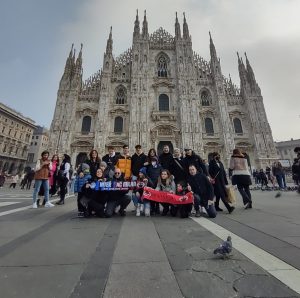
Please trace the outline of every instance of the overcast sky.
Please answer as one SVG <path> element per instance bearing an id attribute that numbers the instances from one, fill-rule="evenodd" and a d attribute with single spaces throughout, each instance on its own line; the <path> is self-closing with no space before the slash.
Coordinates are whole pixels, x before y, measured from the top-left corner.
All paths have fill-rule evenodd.
<path id="1" fill-rule="evenodd" d="M 58 85 L 63 72 L 66 58 L 73 42 L 77 50 L 83 42 L 83 69 L 84 80 L 101 68 L 110 26 L 113 26 L 114 56 L 118 55 L 130 47 L 132 43 L 132 34 L 136 11 L 138 8 L 141 18 L 146 8 L 150 34 L 161 26 L 174 36 L 174 22 L 176 10 L 182 25 L 182 13 L 185 12 L 193 44 L 193 50 L 209 61 L 209 31 L 211 31 L 218 55 L 221 59 L 222 71 L 227 78 L 230 73 L 234 82 L 239 85 L 236 51 L 242 54 L 246 51 L 264 98 L 264 103 L 275 141 L 300 138 L 300 100 L 299 96 L 300 80 L 300 1 L 296 0 L 169 0 L 132 0 L 128 1 L 114 0 L 107 1 L 95 0 L 1 0 L 0 11 L 0 102 L 6 104 L 36 121 L 37 124 L 50 127 L 56 101 Z"/>

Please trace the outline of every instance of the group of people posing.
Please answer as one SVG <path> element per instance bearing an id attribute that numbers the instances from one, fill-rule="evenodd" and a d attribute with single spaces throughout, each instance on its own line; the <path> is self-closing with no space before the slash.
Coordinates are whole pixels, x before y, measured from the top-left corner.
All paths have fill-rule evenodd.
<path id="1" fill-rule="evenodd" d="M 129 155 L 129 146 L 123 146 L 122 154 L 116 154 L 113 147 L 108 148 L 108 154 L 100 158 L 96 150 L 92 150 L 89 155 L 89 159 L 80 164 L 76 170 L 77 174 L 74 190 L 77 195 L 78 217 L 87 217 L 93 214 L 100 217 L 112 217 L 119 206 L 118 212 L 123 217 L 126 213 L 126 208 L 132 200 L 136 209 L 136 216 L 143 214 L 147 216 L 160 214 L 164 216 L 170 214 L 175 217 L 178 213 L 181 217 L 188 217 L 194 206 L 196 218 L 204 211 L 210 217 L 216 217 L 218 211 L 223 211 L 220 206 L 220 200 L 230 214 L 236 209 L 228 203 L 226 190 L 228 183 L 224 166 L 217 152 L 213 153 L 213 157 L 208 165 L 191 149 L 184 149 L 184 157 L 180 149 L 175 148 L 172 155 L 168 146 L 164 146 L 162 154 L 158 156 L 155 149 L 151 148 L 146 156 L 140 145 L 136 145 L 134 155 Z M 46 207 L 50 207 L 49 194 L 49 183 L 52 177 L 59 181 L 60 195 L 59 205 L 64 204 L 64 186 L 69 182 L 70 158 L 66 153 L 63 160 L 59 165 L 58 156 L 54 156 L 50 161 L 48 152 L 43 152 L 42 157 L 36 167 L 36 185 L 33 196 L 33 208 L 36 208 L 36 199 L 40 184 L 44 184 Z M 234 149 L 230 162 L 230 168 L 232 172 L 232 184 L 236 185 L 243 199 L 245 209 L 253 208 L 250 190 L 251 178 L 246 159 L 239 149 Z M 189 192 L 193 193 L 194 200 L 193 204 L 177 205 L 156 202 L 143 199 L 143 192 L 145 186 L 155 189 L 161 192 L 167 192 L 172 194 L 183 195 Z M 99 184 L 110 181 L 114 184 L 119 182 L 134 181 L 136 186 L 130 188 L 110 189 L 100 190 Z"/>

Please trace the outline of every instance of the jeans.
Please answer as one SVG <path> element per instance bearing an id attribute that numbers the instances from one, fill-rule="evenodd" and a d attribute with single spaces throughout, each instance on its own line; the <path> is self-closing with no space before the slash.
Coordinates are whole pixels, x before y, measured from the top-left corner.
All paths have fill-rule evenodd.
<path id="1" fill-rule="evenodd" d="M 33 203 L 36 203 L 37 199 L 37 195 L 39 191 L 42 184 L 43 184 L 44 192 L 45 202 L 47 203 L 49 200 L 49 183 L 48 179 L 44 179 L 42 180 L 35 180 L 35 186 L 33 194 Z"/>
<path id="2" fill-rule="evenodd" d="M 200 210 L 200 206 L 202 206 L 204 207 L 206 211 L 208 216 L 211 218 L 215 218 L 217 215 L 217 213 L 214 204 L 207 205 L 205 206 L 202 201 L 199 195 L 194 193 L 194 207 L 196 211 L 198 211 Z"/>
<path id="3" fill-rule="evenodd" d="M 138 203 L 142 203 L 141 198 L 141 196 L 139 192 L 133 192 L 132 195 L 132 199 L 134 206 L 137 206 Z"/>
<path id="4" fill-rule="evenodd" d="M 238 184 L 237 186 L 238 190 L 240 193 L 242 197 L 244 205 L 246 205 L 248 203 L 252 203 L 251 195 L 249 187 L 249 185 L 242 185 Z"/>

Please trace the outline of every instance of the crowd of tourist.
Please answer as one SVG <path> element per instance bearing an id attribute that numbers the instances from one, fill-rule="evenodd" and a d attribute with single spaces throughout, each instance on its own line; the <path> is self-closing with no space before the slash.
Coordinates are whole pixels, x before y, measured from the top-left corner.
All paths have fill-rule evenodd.
<path id="1" fill-rule="evenodd" d="M 144 153 L 140 145 L 136 145 L 134 155 L 130 155 L 128 146 L 123 146 L 122 154 L 116 154 L 113 147 L 108 148 L 108 153 L 101 159 L 95 149 L 91 151 L 87 160 L 80 164 L 75 171 L 76 177 L 74 181 L 74 191 L 77 195 L 78 217 L 85 217 L 95 215 L 102 217 L 112 217 L 116 211 L 123 217 L 126 213 L 126 208 L 132 200 L 137 216 L 143 215 L 147 216 L 160 214 L 164 216 L 169 214 L 175 217 L 178 213 L 181 217 L 188 217 L 194 207 L 196 218 L 203 212 L 210 217 L 216 217 L 217 213 L 224 210 L 220 207 L 220 200 L 231 214 L 235 208 L 228 202 L 227 193 L 228 182 L 225 169 L 218 153 L 214 153 L 211 161 L 207 164 L 190 148 L 184 149 L 184 156 L 179 148 L 175 148 L 173 155 L 167 145 L 163 147 L 163 152 L 158 156 L 154 148 L 150 149 L 148 155 Z M 49 194 L 54 195 L 59 187 L 60 200 L 56 204 L 60 205 L 64 204 L 68 184 L 71 178 L 71 164 L 70 157 L 65 153 L 61 164 L 57 155 L 53 156 L 50 161 L 48 151 L 44 151 L 36 166 L 34 175 L 35 185 L 33 196 L 33 208 L 38 208 L 37 195 L 42 185 L 45 194 L 44 198 L 45 207 L 53 207 L 49 200 Z M 251 183 L 247 160 L 239 150 L 235 149 L 232 156 L 230 164 L 232 172 L 232 183 L 236 184 L 243 198 L 245 209 L 252 208 L 252 202 L 249 187 Z M 193 203 L 179 205 L 152 200 L 144 199 L 143 193 L 145 186 L 160 192 L 182 196 L 189 192 L 193 192 Z M 121 183 L 131 181 L 130 187 L 120 187 Z M 110 187 L 103 188 L 104 183 Z M 120 185 L 116 189 L 115 185 Z"/>
<path id="2" fill-rule="evenodd" d="M 212 159 L 207 163 L 191 149 L 187 148 L 183 152 L 176 147 L 171 155 L 169 147 L 165 144 L 162 154 L 158 155 L 153 147 L 146 155 L 139 144 L 135 146 L 135 153 L 131 156 L 129 152 L 129 147 L 125 145 L 122 153 L 117 154 L 112 146 L 108 148 L 108 153 L 101 159 L 96 149 L 91 151 L 88 158 L 73 171 L 71 164 L 71 157 L 65 153 L 61 162 L 57 153 L 50 160 L 48 151 L 42 152 L 41 157 L 38 161 L 35 168 L 20 177 L 16 175 L 12 177 L 10 187 L 15 188 L 19 180 L 22 189 L 30 189 L 31 184 L 34 179 L 33 208 L 38 208 L 38 195 L 44 195 L 44 207 L 54 207 L 48 198 L 58 193 L 59 197 L 58 205 L 64 205 L 66 195 L 70 186 L 77 195 L 78 217 L 87 217 L 94 215 L 101 217 L 111 217 L 117 212 L 122 216 L 126 215 L 126 208 L 132 200 L 135 207 L 136 216 L 167 215 L 186 217 L 190 215 L 193 208 L 196 218 L 203 212 L 210 217 L 216 217 L 217 213 L 223 211 L 220 205 L 221 201 L 230 215 L 235 208 L 229 198 L 229 179 L 218 152 L 212 153 Z M 251 183 L 251 176 L 247 159 L 239 149 L 234 149 L 229 164 L 229 172 L 231 180 L 231 184 L 236 186 L 242 198 L 245 209 L 251 209 L 253 204 L 250 188 Z M 253 171 L 253 175 L 256 185 L 267 188 L 269 181 L 275 187 L 275 178 L 280 190 L 286 189 L 286 183 L 284 170 L 280 162 L 275 162 L 272 167 Z M 145 187 L 154 189 L 160 192 L 183 196 L 189 192 L 193 193 L 193 203 L 179 205 L 146 199 L 142 196 Z M 300 149 L 292 167 L 294 180 L 299 186 L 300 168 Z M 135 183 L 124 183 L 124 188 L 121 183 L 130 181 Z"/>

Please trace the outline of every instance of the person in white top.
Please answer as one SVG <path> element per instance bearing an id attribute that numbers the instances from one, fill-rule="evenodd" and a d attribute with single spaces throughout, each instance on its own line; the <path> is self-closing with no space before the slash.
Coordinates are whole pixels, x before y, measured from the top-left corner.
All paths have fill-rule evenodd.
<path id="1" fill-rule="evenodd" d="M 70 179 L 71 157 L 70 159 L 70 156 L 66 154 L 64 154 L 64 158 L 60 167 L 58 174 L 58 181 L 60 189 L 60 201 L 55 204 L 59 205 L 63 205 L 64 204 L 65 196 L 67 192 L 67 186 Z"/>

